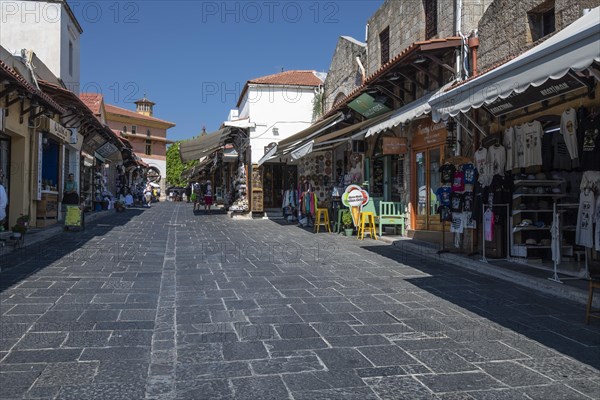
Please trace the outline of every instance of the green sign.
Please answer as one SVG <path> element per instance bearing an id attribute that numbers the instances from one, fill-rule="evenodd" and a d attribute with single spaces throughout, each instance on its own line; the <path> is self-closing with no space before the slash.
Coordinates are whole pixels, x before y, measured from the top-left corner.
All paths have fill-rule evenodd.
<path id="1" fill-rule="evenodd" d="M 391 110 L 382 103 L 375 102 L 375 99 L 367 93 L 364 93 L 356 99 L 349 103 L 348 106 L 349 107 L 367 118 L 372 118 L 381 115 Z"/>

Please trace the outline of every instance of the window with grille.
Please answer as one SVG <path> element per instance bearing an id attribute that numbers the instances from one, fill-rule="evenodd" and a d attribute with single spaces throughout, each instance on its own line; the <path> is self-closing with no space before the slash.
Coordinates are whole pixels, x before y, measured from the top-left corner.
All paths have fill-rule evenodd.
<path id="1" fill-rule="evenodd" d="M 145 154 L 148 155 L 152 155 L 152 142 L 150 139 L 146 139 L 145 144 Z"/>
<path id="2" fill-rule="evenodd" d="M 387 27 L 380 33 L 379 38 L 380 42 L 381 64 L 382 65 L 383 65 L 389 61 L 390 55 L 390 36 L 389 27 Z"/>
<path id="3" fill-rule="evenodd" d="M 528 18 L 530 34 L 532 42 L 534 42 L 542 38 L 555 31 L 555 15 L 554 0 L 550 0 L 545 2 L 534 9 L 528 12 Z"/>
<path id="4" fill-rule="evenodd" d="M 424 0 L 425 4 L 425 9 L 426 31 L 426 40 L 430 39 L 437 35 L 437 0 Z"/>

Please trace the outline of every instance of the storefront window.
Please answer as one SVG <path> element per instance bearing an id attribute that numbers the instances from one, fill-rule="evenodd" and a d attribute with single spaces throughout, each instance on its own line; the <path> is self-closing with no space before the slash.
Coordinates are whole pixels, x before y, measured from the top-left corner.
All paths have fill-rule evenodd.
<path id="1" fill-rule="evenodd" d="M 42 181 L 43 189 L 47 190 L 58 191 L 59 164 L 59 146 L 57 142 L 49 138 L 45 138 L 42 144 L 43 148 L 42 159 Z"/>
<path id="2" fill-rule="evenodd" d="M 440 165 L 440 150 L 441 149 L 437 148 L 429 151 L 429 186 L 430 206 L 429 215 L 436 215 L 438 210 L 439 204 L 436 193 L 440 185 L 440 175 L 439 171 Z"/>
<path id="3" fill-rule="evenodd" d="M 426 214 L 427 194 L 426 176 L 425 159 L 425 152 L 417 152 L 415 156 L 416 168 L 416 180 L 418 191 L 417 210 L 417 214 L 423 216 Z"/>

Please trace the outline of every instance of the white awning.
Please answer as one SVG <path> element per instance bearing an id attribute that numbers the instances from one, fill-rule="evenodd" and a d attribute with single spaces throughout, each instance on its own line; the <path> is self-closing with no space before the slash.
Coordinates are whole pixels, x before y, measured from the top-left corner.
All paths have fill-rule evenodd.
<path id="1" fill-rule="evenodd" d="M 263 163 L 267 161 L 273 157 L 277 150 L 277 145 L 275 145 L 257 162 L 258 166 L 262 165 Z"/>
<path id="2" fill-rule="evenodd" d="M 312 140 L 296 149 L 291 152 L 291 156 L 293 160 L 297 160 L 303 157 L 304 157 L 312 152 L 314 144 L 314 140 Z"/>
<path id="3" fill-rule="evenodd" d="M 420 98 L 400 108 L 388 119 L 368 129 L 365 137 L 369 137 L 378 133 L 395 127 L 406 122 L 422 116 L 431 112 L 431 107 L 428 102 L 442 91 L 440 90 L 427 94 Z"/>
<path id="4" fill-rule="evenodd" d="M 251 123 L 248 117 L 244 119 L 242 119 L 230 121 L 225 121 L 222 126 L 231 127 L 235 127 L 244 129 L 249 128 L 253 128 L 257 125 L 255 123 Z"/>
<path id="5" fill-rule="evenodd" d="M 212 133 L 181 142 L 180 147 L 180 156 L 183 163 L 194 160 L 198 160 L 203 157 L 207 156 L 224 145 L 226 140 L 232 132 L 232 128 L 228 127 Z"/>
<path id="6" fill-rule="evenodd" d="M 600 7 L 597 7 L 539 45 L 532 48 L 513 60 L 454 89 L 433 98 L 429 103 L 432 108 L 432 117 L 435 122 L 457 115 L 493 102 L 499 98 L 504 99 L 514 93 L 521 93 L 525 91 L 531 86 L 537 87 L 543 84 L 549 79 L 557 80 L 565 76 L 570 70 L 579 71 L 587 69 L 595 61 L 600 63 Z"/>

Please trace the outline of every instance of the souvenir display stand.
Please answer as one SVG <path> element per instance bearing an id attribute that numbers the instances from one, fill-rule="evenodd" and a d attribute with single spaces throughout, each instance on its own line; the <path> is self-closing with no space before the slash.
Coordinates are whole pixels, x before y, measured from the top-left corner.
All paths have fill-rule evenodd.
<path id="1" fill-rule="evenodd" d="M 482 222 L 482 257 L 480 261 L 487 263 L 494 261 L 506 261 L 510 260 L 509 249 L 507 248 L 505 253 L 506 257 L 502 258 L 498 258 L 488 259 L 486 256 L 486 242 L 493 241 L 494 231 L 493 229 L 489 229 L 488 223 Z M 485 218 L 486 213 L 492 213 L 491 219 L 494 219 L 493 213 L 494 208 L 500 208 L 506 210 L 506 220 L 509 221 L 510 208 L 510 204 L 482 204 L 482 214 Z M 507 234 L 506 240 L 507 246 L 510 241 L 510 230 L 506 230 Z"/>
<path id="2" fill-rule="evenodd" d="M 440 169 L 442 185 L 438 190 L 437 194 L 440 205 L 439 210 L 441 226 L 441 239 L 440 248 L 437 253 L 466 253 L 470 255 L 474 254 L 474 231 L 475 227 L 472 223 L 471 214 L 473 186 L 474 180 L 474 166 L 469 158 L 460 156 L 456 156 L 446 159 Z M 454 247 L 446 247 L 446 222 L 450 222 L 450 232 L 454 234 Z M 464 196 L 470 194 L 469 207 L 465 207 L 466 202 Z M 469 238 L 466 245 L 464 238 Z M 467 235 L 464 231 L 468 231 Z"/>

